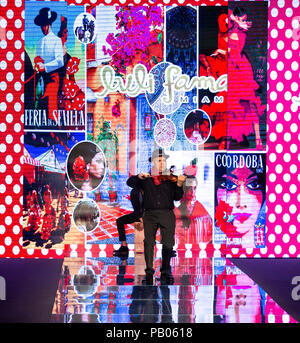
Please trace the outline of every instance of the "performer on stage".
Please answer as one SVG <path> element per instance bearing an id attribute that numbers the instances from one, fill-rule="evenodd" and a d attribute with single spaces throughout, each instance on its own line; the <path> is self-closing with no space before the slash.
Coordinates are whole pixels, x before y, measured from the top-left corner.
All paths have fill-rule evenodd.
<path id="1" fill-rule="evenodd" d="M 144 240 L 144 253 L 146 265 L 146 284 L 153 284 L 153 273 L 154 275 L 153 262 L 156 231 L 160 228 L 161 240 L 162 246 L 161 283 L 172 284 L 172 276 L 170 270 L 170 262 L 174 241 L 175 228 L 174 201 L 180 200 L 183 195 L 183 191 L 182 186 L 186 178 L 183 174 L 171 180 L 161 178 L 166 172 L 166 160 L 169 156 L 164 153 L 161 148 L 153 152 L 152 157 L 148 160 L 152 163 L 151 174 L 143 172 L 129 178 L 127 184 L 132 187 L 137 186 L 143 189 L 144 193 L 144 205 L 145 211 L 143 217 L 145 239 Z"/>
<path id="2" fill-rule="evenodd" d="M 34 23 L 38 26 L 40 26 L 44 36 L 37 44 L 35 62 L 35 69 L 38 70 L 43 78 L 44 86 L 44 93 L 42 99 L 45 100 L 48 98 L 48 106 L 44 105 L 49 111 L 49 118 L 53 119 L 53 110 L 57 109 L 57 95 L 59 87 L 59 80 L 58 69 L 64 66 L 64 52 L 61 39 L 54 34 L 51 29 L 51 25 L 57 19 L 57 13 L 47 8 L 42 8 L 40 11 L 38 16 L 34 19 Z"/>
<path id="3" fill-rule="evenodd" d="M 130 199 L 134 211 L 128 214 L 124 215 L 120 217 L 116 220 L 119 237 L 120 243 L 121 241 L 121 246 L 118 250 L 114 250 L 114 255 L 121 257 L 128 257 L 128 252 L 129 252 L 126 240 L 125 229 L 125 225 L 137 222 L 142 222 L 143 210 L 143 203 L 142 190 L 137 187 L 133 187 L 130 193 Z"/>

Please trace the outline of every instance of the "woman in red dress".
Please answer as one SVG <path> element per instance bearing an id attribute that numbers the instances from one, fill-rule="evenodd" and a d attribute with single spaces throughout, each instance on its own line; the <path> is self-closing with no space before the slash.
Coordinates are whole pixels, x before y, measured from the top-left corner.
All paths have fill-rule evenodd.
<path id="1" fill-rule="evenodd" d="M 240 143 L 248 137 L 250 133 L 255 133 L 256 149 L 263 149 L 259 126 L 259 118 L 265 110 L 265 106 L 262 106 L 260 99 L 255 93 L 259 86 L 254 79 L 252 67 L 244 51 L 244 48 L 248 31 L 252 25 L 252 22 L 248 20 L 247 12 L 242 8 L 236 7 L 233 12 L 229 11 L 228 47 L 228 114 L 227 135 L 230 139 Z"/>

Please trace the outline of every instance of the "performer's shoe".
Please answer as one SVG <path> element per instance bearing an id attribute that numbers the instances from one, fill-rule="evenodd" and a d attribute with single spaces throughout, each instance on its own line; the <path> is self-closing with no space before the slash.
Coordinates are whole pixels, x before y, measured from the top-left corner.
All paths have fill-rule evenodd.
<path id="1" fill-rule="evenodd" d="M 161 286 L 162 285 L 173 285 L 174 283 L 174 278 L 172 274 L 167 272 L 161 272 L 160 279 Z"/>
<path id="2" fill-rule="evenodd" d="M 153 273 L 149 272 L 146 272 L 146 275 L 143 281 L 142 282 L 143 285 L 149 285 L 153 286 Z"/>
<path id="3" fill-rule="evenodd" d="M 123 258 L 127 258 L 129 253 L 129 250 L 127 246 L 121 246 L 118 250 L 114 250 L 113 253 L 114 256 L 122 257 Z"/>

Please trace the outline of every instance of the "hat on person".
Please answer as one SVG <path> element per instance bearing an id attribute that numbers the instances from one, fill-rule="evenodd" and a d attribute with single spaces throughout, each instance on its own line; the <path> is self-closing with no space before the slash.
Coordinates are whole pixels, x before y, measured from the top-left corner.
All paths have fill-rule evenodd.
<path id="1" fill-rule="evenodd" d="M 57 13 L 53 11 L 52 11 L 48 7 L 40 9 L 38 16 L 35 17 L 34 22 L 37 26 L 43 26 L 51 24 L 55 21 L 57 17 Z"/>
<path id="2" fill-rule="evenodd" d="M 152 160 L 159 157 L 164 157 L 165 159 L 169 158 L 169 155 L 166 155 L 161 148 L 154 150 L 151 157 L 149 158 L 149 162 L 150 162 L 154 161 Z"/>

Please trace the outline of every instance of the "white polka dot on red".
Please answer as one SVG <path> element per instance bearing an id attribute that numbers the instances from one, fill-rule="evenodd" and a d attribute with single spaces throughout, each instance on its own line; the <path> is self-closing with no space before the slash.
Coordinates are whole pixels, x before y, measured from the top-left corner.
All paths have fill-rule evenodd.
<path id="1" fill-rule="evenodd" d="M 296 229 L 300 224 L 300 216 L 297 211 L 300 199 L 299 194 L 299 152 L 298 145 L 300 137 L 299 108 L 292 99 L 299 98 L 299 60 L 299 21 L 300 11 L 299 0 L 274 0 L 269 3 L 268 84 L 268 141 L 267 210 L 267 248 L 261 251 L 262 256 L 280 257 L 285 256 L 300 257 L 300 237 Z M 20 0 L 11 1 L 1 0 L 0 39 L 1 54 L 0 71 L 3 77 L 0 83 L 0 90 L 5 92 L 5 97 L 0 100 L 0 133 L 6 137 L 0 144 L 0 152 L 5 154 L 5 158 L 0 165 L 0 212 L 4 219 L 0 227 L 0 256 L 27 257 L 34 257 L 47 258 L 52 257 L 51 253 L 22 249 L 22 199 L 23 187 L 20 176 L 22 174 L 21 161 L 23 141 L 23 87 L 24 77 L 23 73 L 24 27 L 24 1 Z M 102 2 L 112 5 L 118 3 L 144 4 L 149 2 L 142 0 L 123 1 L 107 0 Z M 228 5 L 226 0 L 214 1 L 206 0 L 201 1 L 201 5 Z M 94 0 L 69 0 L 69 4 L 81 5 L 101 2 Z M 181 5 L 193 4 L 200 5 L 198 1 L 179 0 L 171 3 Z M 241 251 L 237 253 L 245 256 L 251 255 L 258 257 L 260 253 L 253 251 Z M 169 0 L 160 0 L 155 3 L 169 5 Z"/>
<path id="2" fill-rule="evenodd" d="M 28 254 L 27 250 L 22 248 L 22 232 L 23 219 L 22 215 L 23 203 L 22 193 L 23 193 L 22 161 L 23 149 L 23 105 L 24 97 L 23 90 L 24 74 L 23 75 L 24 66 L 24 1 L 20 0 L 11 1 L 1 0 L 0 35 L 1 56 L 0 69 L 2 75 L 0 85 L 0 89 L 5 92 L 0 101 L 0 132 L 2 136 L 0 147 L 0 152 L 4 153 L 0 168 L 1 177 L 0 180 L 0 214 L 3 219 L 0 228 L 0 257 L 35 257 L 42 258 L 57 257 L 56 253 L 54 249 L 47 254 L 43 254 L 36 249 L 32 254 Z"/>

